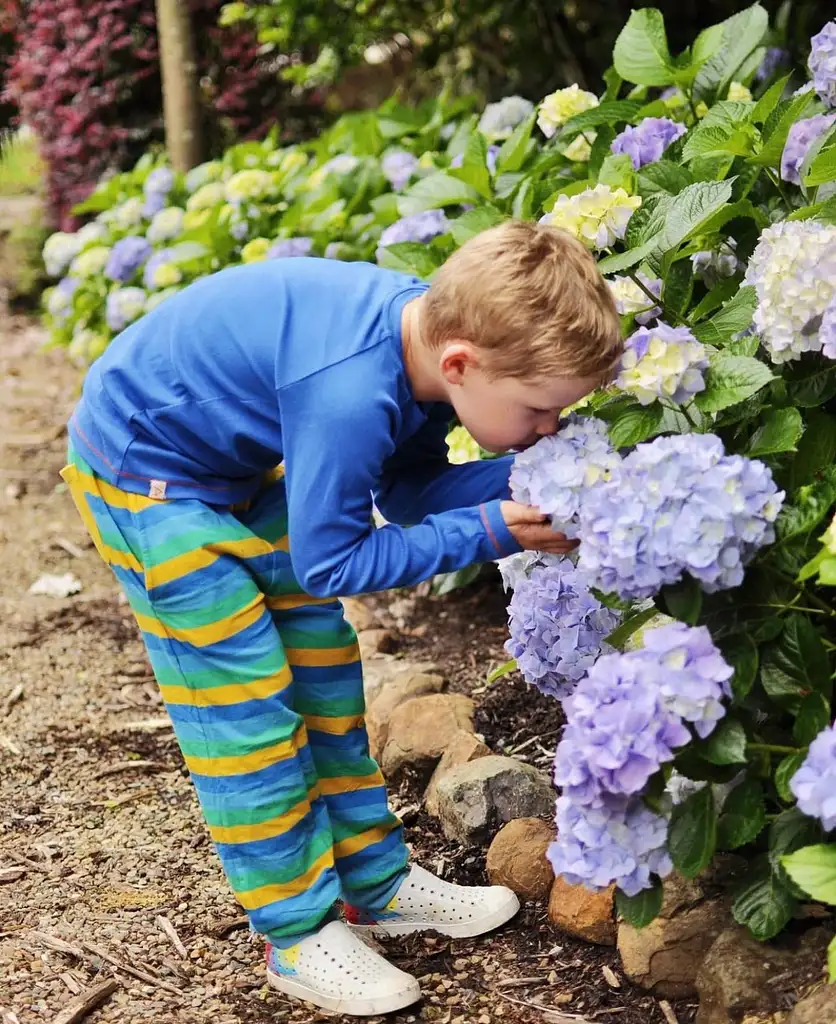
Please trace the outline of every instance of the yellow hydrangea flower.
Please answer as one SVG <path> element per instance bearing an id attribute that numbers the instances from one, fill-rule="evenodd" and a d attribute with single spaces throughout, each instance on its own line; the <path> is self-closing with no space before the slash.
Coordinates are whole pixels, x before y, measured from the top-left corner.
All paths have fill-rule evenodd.
<path id="1" fill-rule="evenodd" d="M 598 134 L 593 132 L 586 135 L 578 135 L 562 152 L 566 158 L 575 162 L 587 162 L 591 155 L 592 145 Z"/>
<path id="2" fill-rule="evenodd" d="M 565 230 L 592 248 L 600 249 L 612 246 L 616 240 L 624 237 L 629 219 L 642 203 L 640 196 L 629 196 L 623 188 L 611 189 L 608 185 L 600 184 L 579 194 L 570 196 L 563 194 L 559 196 L 551 212 L 541 218 L 541 222 Z"/>
<path id="3" fill-rule="evenodd" d="M 463 464 L 480 459 L 480 449 L 478 444 L 475 440 L 463 426 L 457 426 L 448 433 L 446 440 L 448 447 L 448 461 L 452 464 Z"/>
<path id="4" fill-rule="evenodd" d="M 247 243 L 242 250 L 241 256 L 244 263 L 251 263 L 264 261 L 270 248 L 271 244 L 270 240 L 260 237 Z"/>
<path id="5" fill-rule="evenodd" d="M 728 91 L 727 99 L 731 101 L 752 101 L 753 97 L 750 90 L 746 86 L 741 83 L 736 81 L 732 81 Z"/>
<path id="6" fill-rule="evenodd" d="M 539 106 L 537 124 L 547 138 L 553 137 L 557 129 L 575 115 L 598 106 L 600 101 L 593 93 L 581 90 L 576 83 L 569 87 L 558 90 L 544 98 Z"/>
<path id="7" fill-rule="evenodd" d="M 207 210 L 219 205 L 225 201 L 225 193 L 224 186 L 218 182 L 211 182 L 198 189 L 187 201 L 187 210 L 191 211 L 200 210 Z"/>

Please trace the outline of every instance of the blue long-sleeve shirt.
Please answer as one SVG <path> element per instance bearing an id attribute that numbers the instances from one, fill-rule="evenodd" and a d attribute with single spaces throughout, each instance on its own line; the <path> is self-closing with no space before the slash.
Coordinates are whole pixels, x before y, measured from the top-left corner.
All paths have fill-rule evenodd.
<path id="1" fill-rule="evenodd" d="M 161 498 L 195 498 L 220 506 L 244 500 L 256 493 L 263 471 L 285 462 L 291 559 L 300 585 L 314 596 L 337 596 L 401 586 L 520 550 L 500 515 L 500 500 L 508 497 L 509 459 L 449 466 L 445 438 L 452 410 L 443 403 L 417 403 L 413 397 L 403 361 L 401 315 L 404 305 L 428 287 L 421 280 L 366 264 L 303 258 L 277 260 L 228 269 L 196 282 L 124 331 L 92 366 L 69 426 L 71 438 L 99 474 L 119 488 Z M 391 524 L 376 530 L 370 525 L 373 499 Z"/>

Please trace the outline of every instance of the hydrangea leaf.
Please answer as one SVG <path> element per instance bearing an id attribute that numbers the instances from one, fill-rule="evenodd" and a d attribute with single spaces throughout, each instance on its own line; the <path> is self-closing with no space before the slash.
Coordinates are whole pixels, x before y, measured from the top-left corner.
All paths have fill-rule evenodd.
<path id="1" fill-rule="evenodd" d="M 773 870 L 783 880 L 788 883 L 788 879 L 781 864 L 782 857 L 804 847 L 820 842 L 823 834 L 821 824 L 816 820 L 804 814 L 795 806 L 780 812 L 770 825 L 768 857 Z M 797 757 L 802 755 L 793 755 L 793 760 Z"/>
<path id="2" fill-rule="evenodd" d="M 753 357 L 720 355 L 713 360 L 706 375 L 706 389 L 696 397 L 695 401 L 699 409 L 705 413 L 716 412 L 743 401 L 758 392 L 773 379 L 772 371 L 763 363 Z"/>
<path id="3" fill-rule="evenodd" d="M 656 238 L 651 238 L 640 246 L 606 257 L 598 262 L 598 268 L 603 275 L 619 273 L 635 266 L 656 249 Z"/>
<path id="4" fill-rule="evenodd" d="M 734 701 L 738 703 L 742 702 L 751 690 L 757 675 L 759 661 L 758 648 L 750 636 L 745 632 L 735 634 L 723 640 L 720 645 L 724 659 L 734 668 L 734 674 L 731 680 L 731 685 Z"/>
<path id="5" fill-rule="evenodd" d="M 747 739 L 743 726 L 738 720 L 726 717 L 722 720 L 714 731 L 699 747 L 699 752 L 702 757 L 712 763 L 718 765 L 743 764 L 747 759 L 746 753 Z"/>
<path id="6" fill-rule="evenodd" d="M 766 809 L 762 784 L 758 779 L 748 778 L 733 789 L 726 802 L 718 822 L 718 848 L 725 850 L 733 850 L 753 841 L 761 832 L 766 824 Z"/>
<path id="7" fill-rule="evenodd" d="M 528 117 L 517 126 L 509 137 L 503 144 L 497 156 L 496 167 L 498 173 L 505 172 L 516 172 L 521 168 L 529 151 L 529 145 L 532 133 L 537 117 L 536 111 L 531 113 Z"/>
<path id="8" fill-rule="evenodd" d="M 392 269 L 413 274 L 422 278 L 429 278 L 438 268 L 442 262 L 438 255 L 428 246 L 419 242 L 399 242 L 385 247 L 380 250 L 378 261 L 380 265 Z"/>
<path id="9" fill-rule="evenodd" d="M 793 494 L 791 502 L 784 505 L 776 523 L 778 537 L 784 541 L 811 531 L 820 524 L 836 500 L 836 466 L 827 466 L 822 469 L 820 477 L 811 484 L 801 487 Z"/>
<path id="10" fill-rule="evenodd" d="M 795 797 L 789 787 L 790 781 L 801 766 L 805 758 L 805 751 L 788 755 L 781 760 L 776 768 L 774 778 L 776 789 L 780 799 L 786 803 L 794 803 Z"/>
<path id="11" fill-rule="evenodd" d="M 771 409 L 765 416 L 762 423 L 753 436 L 746 450 L 746 455 L 753 458 L 774 454 L 795 451 L 798 442 L 804 432 L 803 419 L 796 408 Z"/>
<path id="12" fill-rule="evenodd" d="M 460 246 L 476 235 L 504 221 L 506 217 L 498 210 L 489 204 L 485 204 L 466 212 L 450 223 L 450 231 L 456 244 Z"/>
<path id="13" fill-rule="evenodd" d="M 454 205 L 479 203 L 481 199 L 479 192 L 469 184 L 449 174 L 438 172 L 416 182 L 398 200 L 398 208 L 401 215 L 406 216 L 428 210 Z"/>
<path id="14" fill-rule="evenodd" d="M 807 746 L 814 740 L 819 733 L 830 724 L 830 705 L 828 700 L 819 692 L 808 693 L 802 702 L 793 727 L 793 740 L 801 746 Z"/>
<path id="15" fill-rule="evenodd" d="M 621 889 L 616 890 L 615 899 L 617 912 L 621 918 L 634 928 L 639 929 L 646 927 L 657 917 L 662 907 L 663 893 L 662 881 L 654 875 L 652 887 L 643 890 L 634 896 L 628 896 Z"/>
<path id="16" fill-rule="evenodd" d="M 659 247 L 663 252 L 671 249 L 701 232 L 703 224 L 727 203 L 732 193 L 732 180 L 712 182 L 697 181 L 675 196 L 671 201 L 664 228 L 659 239 Z"/>
<path id="17" fill-rule="evenodd" d="M 829 698 L 833 690 L 827 653 L 819 633 L 808 618 L 800 613 L 795 613 L 787 617 L 780 639 L 770 651 L 762 669 L 762 681 L 767 692 L 775 698 L 783 698 L 796 712 L 803 698 L 813 690 Z"/>
<path id="18" fill-rule="evenodd" d="M 657 402 L 649 406 L 628 409 L 609 425 L 609 436 L 613 447 L 618 448 L 632 447 L 654 436 L 658 431 L 662 418 L 664 410 Z"/>
<path id="19" fill-rule="evenodd" d="M 469 138 L 463 157 L 462 165 L 448 172 L 449 176 L 457 179 L 471 186 L 485 199 L 490 199 L 492 195 L 490 174 L 487 164 L 487 143 L 483 135 L 479 132 L 473 132 Z"/>
<path id="20" fill-rule="evenodd" d="M 766 120 L 763 130 L 764 144 L 761 150 L 750 159 L 760 166 L 778 166 L 792 125 L 803 117 L 814 98 L 814 94 L 806 92 L 779 103 Z"/>
<path id="21" fill-rule="evenodd" d="M 700 98 L 707 99 L 716 95 L 725 95 L 740 66 L 761 43 L 769 27 L 768 12 L 756 2 L 750 7 L 734 15 L 722 22 L 723 36 L 721 44 L 699 70 L 694 81 L 694 94 Z"/>
<path id="22" fill-rule="evenodd" d="M 654 193 L 661 192 L 676 195 L 689 185 L 693 183 L 693 179 L 687 168 L 683 167 L 671 160 L 663 159 L 644 166 L 638 174 L 637 181 L 639 193 L 645 200 Z"/>
<path id="23" fill-rule="evenodd" d="M 614 100 L 602 102 L 599 106 L 575 115 L 566 122 L 562 129 L 560 136 L 561 142 L 567 142 L 580 133 L 594 130 L 603 125 L 613 125 L 632 122 L 639 114 L 642 108 L 642 102 L 631 100 Z"/>
<path id="24" fill-rule="evenodd" d="M 599 183 L 605 184 L 614 189 L 621 188 L 630 194 L 634 192 L 635 174 L 630 156 L 623 154 L 611 154 L 604 159 L 599 172 Z"/>
<path id="25" fill-rule="evenodd" d="M 772 84 L 769 88 L 758 100 L 751 115 L 752 122 L 756 124 L 764 124 L 779 104 L 783 96 L 791 76 L 787 75 Z"/>
<path id="26" fill-rule="evenodd" d="M 836 905 L 836 844 L 817 844 L 804 847 L 780 858 L 782 865 L 795 884 L 814 899 Z"/>
<path id="27" fill-rule="evenodd" d="M 783 374 L 789 399 L 792 404 L 802 408 L 811 408 L 816 407 L 836 396 L 836 366 L 833 361 L 816 355 L 808 356 L 786 367 Z"/>
<path id="28" fill-rule="evenodd" d="M 827 954 L 828 978 L 829 981 L 832 985 L 836 980 L 836 937 L 834 937 L 828 945 Z"/>
<path id="29" fill-rule="evenodd" d="M 686 576 L 678 583 L 665 586 L 662 590 L 662 594 L 665 606 L 669 614 L 680 621 L 692 626 L 696 624 L 699 619 L 702 606 L 702 591 L 697 581 L 692 576 Z"/>
<path id="30" fill-rule="evenodd" d="M 617 38 L 613 53 L 614 66 L 619 75 L 627 81 L 646 86 L 664 86 L 673 83 L 676 67 L 668 48 L 663 16 L 660 10 L 653 8 L 645 8 L 632 11 L 627 23 Z"/>
<path id="31" fill-rule="evenodd" d="M 675 867 L 687 878 L 693 878 L 709 864 L 716 850 L 717 828 L 717 816 L 711 787 L 705 787 L 674 808 L 671 819 L 668 841 L 669 852 Z"/>
<path id="32" fill-rule="evenodd" d="M 836 181 L 836 145 L 832 144 L 824 148 L 815 156 L 805 174 L 802 175 L 802 181 L 808 188 Z"/>
<path id="33" fill-rule="evenodd" d="M 629 639 L 647 623 L 658 614 L 658 609 L 654 606 L 639 612 L 628 618 L 606 637 L 606 643 L 618 650 L 622 650 Z"/>
<path id="34" fill-rule="evenodd" d="M 760 941 L 767 941 L 777 935 L 789 921 L 795 908 L 796 902 L 792 892 L 772 870 L 764 857 L 757 869 L 747 874 L 747 880 L 738 891 L 732 906 L 732 914 L 738 923 L 747 927 L 753 936 Z"/>

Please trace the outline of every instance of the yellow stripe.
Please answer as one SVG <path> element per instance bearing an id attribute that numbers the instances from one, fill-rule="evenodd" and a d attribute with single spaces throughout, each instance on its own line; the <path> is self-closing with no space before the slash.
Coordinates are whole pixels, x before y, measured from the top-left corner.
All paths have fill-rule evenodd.
<path id="1" fill-rule="evenodd" d="M 315 786 L 309 793 L 308 798 L 301 801 L 284 814 L 261 822 L 234 826 L 210 826 L 209 830 L 213 840 L 217 842 L 234 844 L 269 839 L 284 834 L 290 830 L 310 813 L 311 803 L 320 794 Z"/>
<path id="2" fill-rule="evenodd" d="M 142 631 L 161 638 L 171 638 L 200 647 L 208 646 L 234 636 L 256 622 L 264 612 L 263 595 L 259 594 L 233 615 L 203 626 L 182 629 L 166 625 L 160 619 L 135 612 L 136 621 Z"/>
<path id="3" fill-rule="evenodd" d="M 385 785 L 382 774 L 379 770 L 373 774 L 365 776 L 348 776 L 320 779 L 319 785 L 323 796 L 331 796 L 349 792 L 356 792 Z"/>
<path id="4" fill-rule="evenodd" d="M 331 604 L 335 603 L 336 599 L 332 597 L 318 598 L 312 596 L 304 593 L 298 594 L 288 594 L 282 595 L 266 596 L 266 603 L 268 608 L 276 610 L 293 609 L 310 605 L 315 606 Z"/>
<path id="5" fill-rule="evenodd" d="M 355 642 L 345 647 L 335 648 L 286 648 L 285 653 L 290 664 L 305 667 L 322 667 L 344 665 L 360 660 L 359 647 Z"/>
<path id="6" fill-rule="evenodd" d="M 218 707 L 238 704 L 246 701 L 268 699 L 284 691 L 292 681 L 292 673 L 287 665 L 278 673 L 248 682 L 237 682 L 209 688 L 192 688 L 182 685 L 161 685 L 160 689 L 165 703 L 188 705 L 195 707 Z"/>
<path id="7" fill-rule="evenodd" d="M 333 717 L 305 715 L 305 722 L 309 731 L 315 731 L 332 735 L 341 736 L 345 735 L 351 731 L 364 725 L 364 715 L 356 715 Z"/>
<path id="8" fill-rule="evenodd" d="M 183 577 L 190 573 L 206 567 L 216 561 L 222 555 L 227 554 L 244 559 L 272 553 L 277 548 L 264 539 L 253 535 L 235 540 L 213 542 L 175 556 L 148 568 L 146 572 L 146 586 L 150 589 Z"/>
<path id="9" fill-rule="evenodd" d="M 286 883 L 270 884 L 245 891 L 237 891 L 236 896 L 243 907 L 247 910 L 257 909 L 270 903 L 300 894 L 311 888 L 326 870 L 333 867 L 333 849 L 328 849 L 315 861 L 307 871 Z"/>
<path id="10" fill-rule="evenodd" d="M 72 470 L 78 486 L 84 491 L 102 498 L 110 506 L 126 509 L 133 512 L 142 511 L 152 506 L 165 504 L 165 501 L 150 498 L 140 494 L 124 491 L 112 485 L 103 479 L 92 476 L 82 471 L 76 466 L 66 467 Z"/>
<path id="11" fill-rule="evenodd" d="M 398 821 L 384 825 L 376 826 L 360 834 L 345 839 L 334 844 L 334 856 L 338 859 L 350 856 L 384 839 L 398 825 Z"/>
<path id="12" fill-rule="evenodd" d="M 119 550 L 104 542 L 93 512 L 86 499 L 86 493 L 96 493 L 83 486 L 80 479 L 81 475 L 74 466 L 68 466 L 61 471 L 61 475 L 67 484 L 74 502 L 83 522 L 101 557 L 107 564 L 133 570 L 139 573 L 143 573 L 143 566 L 132 553 Z"/>
<path id="13" fill-rule="evenodd" d="M 300 730 L 294 738 L 246 754 L 214 757 L 203 757 L 184 754 L 187 766 L 192 772 L 206 776 L 221 777 L 255 772 L 292 757 L 306 744 L 307 738 L 303 738 Z"/>

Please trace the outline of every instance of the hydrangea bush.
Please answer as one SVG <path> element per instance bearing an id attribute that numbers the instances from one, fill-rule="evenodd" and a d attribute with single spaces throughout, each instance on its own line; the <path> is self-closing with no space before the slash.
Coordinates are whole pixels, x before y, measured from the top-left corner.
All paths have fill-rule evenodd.
<path id="1" fill-rule="evenodd" d="M 412 109 L 392 100 L 373 112 L 348 115 L 311 143 L 282 147 L 275 136 L 237 146 L 182 178 L 150 158 L 99 187 L 79 211 L 94 218 L 80 232 L 50 238 L 44 256 L 56 284 L 44 301 L 54 340 L 82 359 L 95 358 L 122 327 L 196 278 L 235 263 L 301 256 L 369 260 L 429 279 L 452 251 L 476 234 L 511 217 L 552 223 L 585 241 L 612 287 L 626 340 L 624 361 L 612 384 L 589 397 L 557 433 L 518 457 L 511 482 L 516 498 L 542 507 L 557 528 L 581 540 L 576 557 L 562 561 L 528 552 L 500 565 L 510 597 L 510 653 L 526 678 L 561 701 L 567 722 L 556 758 L 557 837 L 549 855 L 558 874 L 599 889 L 615 882 L 620 913 L 639 926 L 651 920 L 661 905 L 662 878 L 673 869 L 690 878 L 705 870 L 717 851 L 736 850 L 753 863 L 733 901 L 735 918 L 764 940 L 789 923 L 804 892 L 836 904 L 835 841 L 836 742 L 831 728 L 836 627 L 836 525 L 836 365 L 836 22 L 821 25 L 811 42 L 808 78 L 787 74 L 765 11 L 757 3 L 707 31 L 684 54 L 670 55 L 662 13 L 652 8 L 633 11 L 616 43 L 605 87 L 593 93 L 573 86 L 542 98 L 508 97 L 482 111 L 445 98 Z M 480 456 L 461 430 L 449 439 L 456 462 Z"/>

